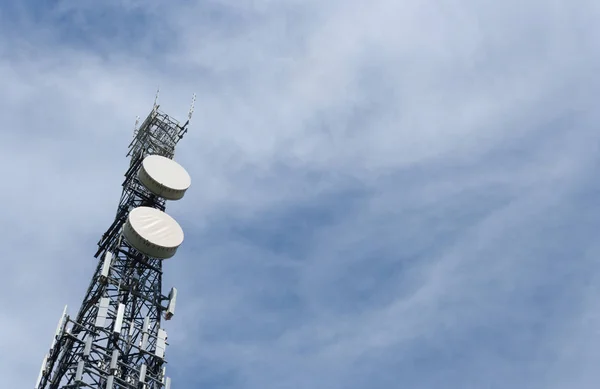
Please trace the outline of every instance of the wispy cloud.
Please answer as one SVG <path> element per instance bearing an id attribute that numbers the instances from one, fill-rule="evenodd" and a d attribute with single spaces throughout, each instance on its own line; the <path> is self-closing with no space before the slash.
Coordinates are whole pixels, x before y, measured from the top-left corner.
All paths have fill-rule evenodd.
<path id="1" fill-rule="evenodd" d="M 598 381 L 598 246 L 596 235 L 600 222 L 595 175 L 600 136 L 597 129 L 598 5 L 591 1 L 535 2 L 373 1 L 210 1 L 157 2 L 109 1 L 103 3 L 62 1 L 51 6 L 26 1 L 0 10 L 0 102 L 4 108 L 0 147 L 0 172 L 5 184 L 0 195 L 4 210 L 0 225 L 4 246 L 0 350 L 0 371 L 8 388 L 32 386 L 63 303 L 76 310 L 93 269 L 94 244 L 114 215 L 135 115 L 146 115 L 159 84 L 164 110 L 184 120 L 193 91 L 199 95 L 190 132 L 178 149 L 177 158 L 193 176 L 193 188 L 182 202 L 170 204 L 169 211 L 183 226 L 187 238 L 178 256 L 166 264 L 165 288 L 176 284 L 181 295 L 176 318 L 169 324 L 169 368 L 177 386 L 224 388 L 566 388 L 592 388 Z"/>

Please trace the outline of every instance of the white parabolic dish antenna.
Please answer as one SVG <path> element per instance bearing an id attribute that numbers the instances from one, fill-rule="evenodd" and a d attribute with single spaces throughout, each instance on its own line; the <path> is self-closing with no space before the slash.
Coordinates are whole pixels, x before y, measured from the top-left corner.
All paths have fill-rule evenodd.
<path id="1" fill-rule="evenodd" d="M 191 179 L 187 171 L 178 163 L 168 158 L 158 155 L 150 155 L 144 159 L 138 174 L 138 178 L 147 189 L 153 193 L 168 200 L 178 200 L 182 198 L 191 184 Z"/>
<path id="2" fill-rule="evenodd" d="M 139 251 L 151 257 L 162 259 L 172 258 L 184 239 L 184 233 L 180 226 L 172 217 L 157 209 L 149 207 L 138 207 L 130 211 L 127 221 L 124 226 L 123 233 L 128 242 Z"/>

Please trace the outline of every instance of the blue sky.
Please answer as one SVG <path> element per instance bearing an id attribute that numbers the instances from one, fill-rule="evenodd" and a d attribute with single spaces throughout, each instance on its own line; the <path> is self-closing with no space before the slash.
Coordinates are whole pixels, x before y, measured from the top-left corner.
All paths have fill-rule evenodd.
<path id="1" fill-rule="evenodd" d="M 197 93 L 195 116 L 175 158 L 189 170 L 194 183 L 185 199 L 168 207 L 187 235 L 178 255 L 165 265 L 164 288 L 179 287 L 178 315 L 166 324 L 171 344 L 167 352 L 174 388 L 451 389 L 593 389 L 600 380 L 600 239 L 598 165 L 600 80 L 599 5 L 593 1 L 493 1 L 223 0 L 174 2 L 113 0 L 102 1 L 0 1 L 0 99 L 3 122 L 0 132 L 0 173 L 5 183 L 0 191 L 3 281 L 0 285 L 0 373 L 7 388 L 32 388 L 64 303 L 75 314 L 95 265 L 95 243 L 114 217 L 135 117 L 148 114 L 158 85 L 163 110 L 184 121 L 193 93 Z"/>

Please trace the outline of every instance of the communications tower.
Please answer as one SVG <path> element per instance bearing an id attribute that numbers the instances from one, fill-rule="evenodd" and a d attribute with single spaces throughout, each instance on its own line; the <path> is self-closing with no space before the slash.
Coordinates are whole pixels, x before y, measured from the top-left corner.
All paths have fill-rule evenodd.
<path id="1" fill-rule="evenodd" d="M 165 374 L 165 350 L 167 343 L 167 333 L 161 326 L 161 319 L 170 320 L 174 314 L 177 295 L 177 290 L 173 287 L 167 295 L 162 295 L 162 273 L 163 261 L 173 256 L 183 240 L 184 234 L 178 223 L 164 212 L 166 200 L 180 200 L 192 182 L 186 170 L 173 160 L 175 147 L 186 132 L 193 110 L 193 102 L 186 122 L 182 125 L 160 110 L 155 99 L 154 108 L 138 129 L 137 121 L 133 140 L 129 146 L 130 163 L 122 185 L 123 189 L 115 219 L 100 239 L 95 257 L 99 261 L 78 313 L 75 317 L 68 316 L 66 306 L 49 350 L 43 361 L 35 389 L 99 388 L 104 389 L 170 389 L 170 380 Z"/>

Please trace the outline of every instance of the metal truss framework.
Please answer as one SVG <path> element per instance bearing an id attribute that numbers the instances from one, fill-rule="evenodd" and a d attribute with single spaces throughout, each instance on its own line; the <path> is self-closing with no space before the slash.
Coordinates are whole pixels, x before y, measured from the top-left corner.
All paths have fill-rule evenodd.
<path id="1" fill-rule="evenodd" d="M 144 156 L 156 154 L 173 159 L 176 144 L 186 134 L 193 107 L 184 126 L 162 112 L 156 102 L 153 109 L 138 130 L 136 125 L 133 140 L 129 146 L 130 165 L 125 175 L 122 194 L 114 222 L 102 236 L 95 256 L 99 261 L 77 316 L 71 317 L 64 311 L 50 349 L 43 362 L 36 389 L 96 388 L 109 389 L 170 389 L 170 379 L 165 376 L 165 350 L 167 343 L 167 334 L 161 327 L 161 318 L 170 319 L 175 302 L 176 291 L 173 287 L 168 296 L 162 295 L 162 260 L 146 256 L 128 244 L 122 236 L 122 228 L 130 211 L 139 206 L 151 207 L 164 211 L 165 200 L 152 194 L 138 181 L 137 174 Z"/>

